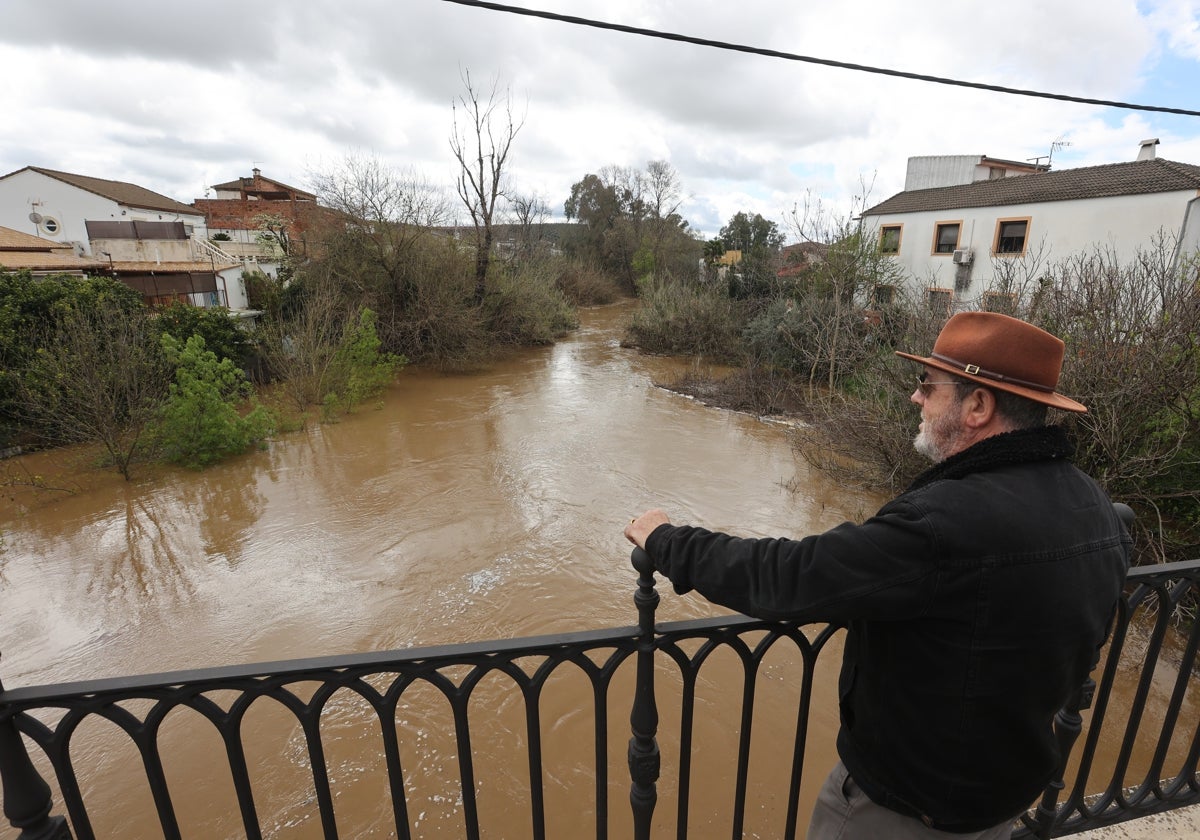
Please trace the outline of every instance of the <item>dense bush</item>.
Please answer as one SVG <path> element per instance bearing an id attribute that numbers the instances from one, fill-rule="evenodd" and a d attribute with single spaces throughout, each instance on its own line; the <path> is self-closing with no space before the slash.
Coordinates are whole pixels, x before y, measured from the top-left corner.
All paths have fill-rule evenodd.
<path id="1" fill-rule="evenodd" d="M 333 358 L 329 388 L 323 399 L 326 405 L 332 404 L 344 411 L 352 411 L 355 406 L 380 394 L 395 378 L 397 372 L 406 362 L 405 358 L 381 351 L 381 342 L 375 329 L 376 319 L 375 313 L 368 309 L 360 309 L 356 321 L 346 326 Z"/>
<path id="2" fill-rule="evenodd" d="M 626 333 L 625 343 L 650 352 L 686 355 L 703 355 L 719 361 L 736 361 L 744 357 L 740 334 L 746 319 L 746 306 L 728 298 L 722 288 L 670 282 L 645 288 L 641 306 L 634 315 Z"/>
<path id="3" fill-rule="evenodd" d="M 221 359 L 229 359 L 239 368 L 245 368 L 253 351 L 252 337 L 230 315 L 229 310 L 222 308 L 205 308 L 179 302 L 175 302 L 167 306 L 155 310 L 157 321 L 163 333 L 171 336 L 182 346 L 193 336 L 200 336 L 204 341 L 205 348 Z"/>
<path id="4" fill-rule="evenodd" d="M 622 296 L 618 282 L 600 269 L 578 261 L 561 260 L 557 263 L 558 273 L 555 285 L 567 300 L 578 306 L 591 306 L 612 303 Z"/>
<path id="5" fill-rule="evenodd" d="M 349 411 L 363 400 L 380 393 L 407 359 L 384 350 L 376 329 L 376 316 L 373 310 L 362 308 L 350 310 L 334 288 L 314 284 L 307 288 L 303 303 L 294 316 L 264 326 L 261 331 L 263 351 L 272 372 L 278 379 L 280 388 L 297 411 L 304 412 L 311 406 L 323 406 L 327 416 L 336 411 Z"/>
<path id="6" fill-rule="evenodd" d="M 79 306 L 65 304 L 33 331 L 35 350 L 18 372 L 16 400 L 22 424 L 49 443 L 100 442 L 109 460 L 126 479 L 130 479 L 132 464 L 143 453 L 146 433 L 167 390 L 170 371 L 158 344 L 159 330 L 138 299 L 134 307 L 125 296 L 101 294 Z"/>
<path id="7" fill-rule="evenodd" d="M 574 309 L 555 284 L 555 266 L 548 262 L 526 262 L 509 271 L 504 272 L 493 282 L 482 306 L 485 328 L 493 344 L 515 346 L 526 346 L 550 343 L 579 324 Z"/>
<path id="8" fill-rule="evenodd" d="M 748 323 L 742 335 L 750 358 L 758 365 L 787 372 L 810 385 L 843 385 L 858 372 L 873 352 L 878 339 L 866 322 L 861 309 L 846 306 L 837 300 L 810 294 L 774 300 Z"/>
<path id="9" fill-rule="evenodd" d="M 87 310 L 110 302 L 119 313 L 140 313 L 143 308 L 140 296 L 130 288 L 112 279 L 60 275 L 35 278 L 28 271 L 13 273 L 0 272 L 0 449 L 32 429 L 22 429 L 18 385 L 27 376 L 24 372 L 38 349 L 54 339 L 56 320 L 66 312 Z"/>

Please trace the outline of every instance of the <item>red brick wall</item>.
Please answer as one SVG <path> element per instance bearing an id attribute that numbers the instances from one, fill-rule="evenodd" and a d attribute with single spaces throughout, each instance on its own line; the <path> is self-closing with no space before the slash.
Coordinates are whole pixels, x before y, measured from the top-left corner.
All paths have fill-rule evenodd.
<path id="1" fill-rule="evenodd" d="M 255 217 L 261 214 L 278 215 L 290 221 L 293 234 L 303 235 L 311 225 L 313 215 L 322 212 L 313 202 L 267 201 L 252 201 L 236 199 L 196 199 L 193 204 L 205 217 L 209 229 L 229 229 L 256 230 Z"/>

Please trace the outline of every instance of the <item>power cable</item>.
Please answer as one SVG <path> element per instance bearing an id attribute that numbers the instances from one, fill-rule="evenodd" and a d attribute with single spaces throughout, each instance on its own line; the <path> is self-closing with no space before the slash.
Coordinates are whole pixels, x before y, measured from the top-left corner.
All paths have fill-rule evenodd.
<path id="1" fill-rule="evenodd" d="M 631 26 L 478 0 L 442 0 L 445 2 L 566 23 L 691 44 L 831 67 L 960 87 L 991 91 L 1005 94 L 1040 98 L 1140 111 L 1160 112 L 1190 116 L 1200 116 L 1200 111 L 1162 106 L 1144 105 L 1009 87 L 909 72 L 820 58 Z"/>

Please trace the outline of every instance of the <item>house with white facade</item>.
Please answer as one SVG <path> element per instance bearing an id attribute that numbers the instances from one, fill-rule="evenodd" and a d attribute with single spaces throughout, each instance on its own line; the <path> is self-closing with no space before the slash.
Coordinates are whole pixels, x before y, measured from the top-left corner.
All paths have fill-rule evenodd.
<path id="1" fill-rule="evenodd" d="M 995 282 L 1015 260 L 1041 266 L 1100 248 L 1125 263 L 1159 239 L 1174 244 L 1176 260 L 1200 250 L 1200 166 L 1157 158 L 1157 140 L 1146 140 L 1134 161 L 1058 171 L 975 156 L 911 159 L 905 190 L 863 211 L 862 222 L 883 253 L 891 255 L 916 292 L 924 294 L 928 302 L 949 307 L 988 308 Z M 886 303 L 889 289 L 880 289 L 877 297 Z"/>
<path id="2" fill-rule="evenodd" d="M 0 177 L 0 225 L 31 234 L 56 247 L 69 247 L 75 255 L 107 265 L 107 272 L 140 292 L 150 304 L 183 299 L 200 306 L 225 306 L 233 310 L 246 310 L 246 297 L 241 264 L 206 242 L 204 215 L 191 206 L 133 184 L 30 166 Z"/>

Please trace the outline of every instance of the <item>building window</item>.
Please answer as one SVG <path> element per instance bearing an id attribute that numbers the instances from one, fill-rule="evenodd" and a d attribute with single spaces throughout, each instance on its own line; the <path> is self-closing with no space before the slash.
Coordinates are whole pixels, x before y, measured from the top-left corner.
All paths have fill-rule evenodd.
<path id="1" fill-rule="evenodd" d="M 929 288 L 927 291 L 927 302 L 930 310 L 939 314 L 949 316 L 953 301 L 953 294 L 952 290 L 943 288 Z"/>
<path id="2" fill-rule="evenodd" d="M 1025 252 L 1028 236 L 1029 218 L 1022 219 L 999 219 L 997 225 L 993 253 L 997 255 L 1020 256 Z"/>
<path id="3" fill-rule="evenodd" d="M 879 249 L 881 253 L 888 254 L 897 254 L 900 248 L 902 225 L 883 225 L 880 231 Z"/>
<path id="4" fill-rule="evenodd" d="M 873 287 L 871 297 L 871 302 L 873 307 L 877 308 L 889 306 L 894 303 L 896 289 L 895 286 L 887 284 L 878 284 Z"/>
<path id="5" fill-rule="evenodd" d="M 935 224 L 934 254 L 952 254 L 958 247 L 959 235 L 961 222 L 945 222 Z"/>
<path id="6" fill-rule="evenodd" d="M 985 311 L 1011 315 L 1016 315 L 1016 295 L 1012 293 L 999 292 L 993 291 L 986 291 L 983 296 L 983 307 Z"/>
<path id="7" fill-rule="evenodd" d="M 56 235 L 60 230 L 60 224 L 57 219 L 49 216 L 43 216 L 40 225 L 41 229 L 46 233 L 50 235 Z"/>

